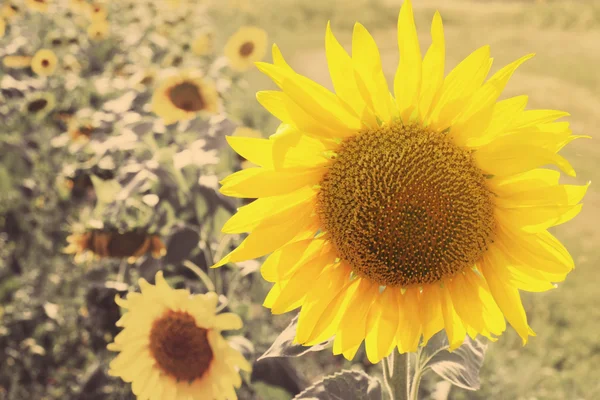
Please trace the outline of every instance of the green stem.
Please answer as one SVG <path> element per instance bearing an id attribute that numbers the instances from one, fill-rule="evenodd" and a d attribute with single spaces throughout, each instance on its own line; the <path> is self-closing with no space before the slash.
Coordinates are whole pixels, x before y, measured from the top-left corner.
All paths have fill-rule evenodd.
<path id="1" fill-rule="evenodd" d="M 386 358 L 382 362 L 384 377 L 384 382 L 390 396 L 390 400 L 408 400 L 410 391 L 410 354 L 408 353 L 401 354 L 395 350 Z"/>

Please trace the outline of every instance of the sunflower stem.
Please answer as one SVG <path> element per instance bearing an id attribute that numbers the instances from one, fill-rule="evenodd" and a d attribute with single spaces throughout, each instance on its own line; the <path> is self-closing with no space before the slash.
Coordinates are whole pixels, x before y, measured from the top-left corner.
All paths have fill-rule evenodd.
<path id="1" fill-rule="evenodd" d="M 410 391 L 410 354 L 408 353 L 400 354 L 398 351 L 394 350 L 382 363 L 384 379 L 384 383 L 389 394 L 391 400 L 408 400 Z"/>

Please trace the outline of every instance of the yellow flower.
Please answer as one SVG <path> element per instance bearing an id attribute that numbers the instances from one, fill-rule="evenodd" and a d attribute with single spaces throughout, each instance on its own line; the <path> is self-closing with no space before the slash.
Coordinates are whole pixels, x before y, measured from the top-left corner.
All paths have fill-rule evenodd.
<path id="1" fill-rule="evenodd" d="M 97 22 L 101 23 L 105 21 L 107 17 L 107 12 L 106 7 L 100 4 L 96 3 L 92 4 L 89 4 L 88 11 L 90 17 L 93 22 Z"/>
<path id="2" fill-rule="evenodd" d="M 0 17 L 0 38 L 3 38 L 5 34 L 6 30 L 6 23 L 4 19 Z"/>
<path id="3" fill-rule="evenodd" d="M 89 26 L 87 30 L 88 36 L 91 39 L 95 41 L 103 40 L 107 37 L 109 30 L 109 23 L 105 20 L 94 20 Z"/>
<path id="4" fill-rule="evenodd" d="M 43 93 L 36 93 L 32 96 L 25 102 L 23 112 L 36 119 L 44 118 L 49 112 L 53 110 L 56 103 L 55 96 L 50 92 L 45 92 Z"/>
<path id="5" fill-rule="evenodd" d="M 491 62 L 489 45 L 474 51 L 444 78 L 445 42 L 441 16 L 436 12 L 431 26 L 432 44 L 422 58 L 410 0 L 404 2 L 399 15 L 398 36 L 401 56 L 391 95 L 382 70 L 378 48 L 368 31 L 359 23 L 354 26 L 351 57 L 326 27 L 326 53 L 336 95 L 292 70 L 275 45 L 273 51 L 274 64 L 256 63 L 283 90 L 258 92 L 259 103 L 284 122 L 270 139 L 227 137 L 234 151 L 261 167 L 238 171 L 222 181 L 221 194 L 258 200 L 240 209 L 222 228 L 225 233 L 251 232 L 242 244 L 214 266 L 246 260 L 271 254 L 261 267 L 263 277 L 274 284 L 264 303 L 277 315 L 300 307 L 296 342 L 311 346 L 335 335 L 334 352 L 351 359 L 364 339 L 368 358 L 376 363 L 396 348 L 409 353 L 444 328 L 452 348 L 458 347 L 467 336 L 483 335 L 493 340 L 505 331 L 505 317 L 524 341 L 532 334 L 518 291 L 544 291 L 554 288 L 553 282 L 563 281 L 574 265 L 568 251 L 546 229 L 572 219 L 579 211 L 587 186 L 559 185 L 560 172 L 539 168 L 550 163 L 574 177 L 573 167 L 557 152 L 574 138 L 567 122 L 554 122 L 568 114 L 560 111 L 526 110 L 527 96 L 519 96 L 497 101 L 510 76 L 531 54 L 503 67 L 486 81 Z"/>
<path id="6" fill-rule="evenodd" d="M 99 230 L 90 230 L 82 233 L 75 233 L 67 237 L 68 246 L 64 249 L 64 253 L 69 254 L 75 254 L 75 261 L 80 262 L 89 258 L 88 256 L 94 256 L 97 258 L 110 258 L 127 259 L 128 263 L 133 263 L 140 257 L 149 252 L 155 258 L 161 258 L 166 254 L 166 250 L 165 246 L 158 235 L 150 234 L 140 231 L 134 231 L 118 232 Z"/>
<path id="7" fill-rule="evenodd" d="M 251 366 L 238 351 L 231 347 L 221 334 L 222 330 L 233 330 L 242 328 L 242 320 L 234 313 L 216 314 L 217 296 L 214 292 L 191 296 L 189 290 L 173 290 L 164 279 L 162 272 L 157 272 L 155 280 L 156 284 L 152 285 L 143 279 L 138 280 L 142 293 L 129 293 L 126 299 L 116 297 L 116 302 L 127 311 L 116 325 L 124 328 L 107 349 L 121 352 L 110 364 L 109 374 L 132 383 L 132 390 L 139 400 L 153 399 L 188 400 L 237 399 L 235 389 L 241 385 L 239 370 L 249 371 Z"/>
<path id="8" fill-rule="evenodd" d="M 259 61 L 265 56 L 267 48 L 267 33 L 258 27 L 246 26 L 240 28 L 237 32 L 232 35 L 227 42 L 224 49 L 224 53 L 227 58 L 232 69 L 242 72 L 248 70 L 253 66 L 254 62 Z"/>
<path id="9" fill-rule="evenodd" d="M 192 52 L 197 55 L 202 56 L 210 54 L 213 52 L 213 33 L 208 31 L 202 33 L 192 42 L 191 47 Z"/>
<path id="10" fill-rule="evenodd" d="M 47 76 L 52 75 L 55 71 L 58 63 L 58 59 L 53 51 L 46 49 L 38 50 L 31 60 L 31 70 L 38 75 L 43 76 Z"/>
<path id="11" fill-rule="evenodd" d="M 10 20 L 19 15 L 20 10 L 18 6 L 15 5 L 10 2 L 6 2 L 2 7 L 0 11 L 0 16 L 4 17 L 8 20 Z"/>
<path id="12" fill-rule="evenodd" d="M 194 118 L 199 113 L 215 114 L 219 112 L 220 104 L 219 95 L 214 85 L 197 74 L 189 72 L 184 72 L 166 80 L 160 84 L 153 94 L 151 105 L 152 111 L 162 118 L 167 125 L 182 120 Z"/>
<path id="13" fill-rule="evenodd" d="M 40 12 L 45 13 L 48 11 L 49 4 L 49 0 L 27 0 L 26 3 L 29 9 L 32 10 Z"/>
<path id="14" fill-rule="evenodd" d="M 5 56 L 3 59 L 3 65 L 8 68 L 16 68 L 14 69 L 20 68 L 26 68 L 30 66 L 31 65 L 32 57 L 26 56 Z"/>

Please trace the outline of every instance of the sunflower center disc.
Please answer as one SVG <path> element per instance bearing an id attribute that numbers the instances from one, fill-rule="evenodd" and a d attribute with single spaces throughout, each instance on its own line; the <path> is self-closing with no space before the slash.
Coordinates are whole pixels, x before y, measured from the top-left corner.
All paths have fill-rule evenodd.
<path id="1" fill-rule="evenodd" d="M 240 46 L 239 51 L 240 56 L 245 57 L 249 56 L 253 52 L 255 45 L 254 47 L 254 43 L 250 42 L 245 42 Z"/>
<path id="2" fill-rule="evenodd" d="M 337 156 L 321 183 L 317 209 L 322 223 L 342 259 L 349 263 L 356 274 L 370 279 L 382 285 L 403 286 L 436 282 L 474 264 L 491 243 L 494 226 L 492 194 L 486 187 L 484 175 L 475 165 L 469 152 L 452 144 L 444 134 L 418 126 L 390 125 L 362 133 L 343 142 L 337 152 Z"/>
<path id="3" fill-rule="evenodd" d="M 204 100 L 196 84 L 189 82 L 183 82 L 171 88 L 168 94 L 171 101 L 175 107 L 186 111 L 195 112 L 202 110 L 204 108 L 205 104 Z"/>
<path id="4" fill-rule="evenodd" d="M 194 318 L 187 313 L 169 310 L 160 318 L 155 321 L 150 333 L 150 352 L 160 368 L 166 373 L 178 380 L 190 382 L 203 376 L 208 369 L 213 358 L 213 353 L 207 337 L 208 330 L 196 326 Z"/>

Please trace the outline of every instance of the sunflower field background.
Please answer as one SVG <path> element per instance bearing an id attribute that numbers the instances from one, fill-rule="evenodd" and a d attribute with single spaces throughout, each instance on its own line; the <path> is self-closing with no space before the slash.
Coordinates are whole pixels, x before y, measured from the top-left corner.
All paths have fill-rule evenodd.
<path id="1" fill-rule="evenodd" d="M 120 329 L 114 325 L 122 314 L 113 298 L 138 289 L 138 277 L 151 281 L 160 269 L 172 287 L 219 294 L 221 307 L 240 316 L 245 327 L 225 337 L 252 365 L 252 372 L 243 373 L 238 395 L 242 399 L 290 399 L 318 380 L 343 369 L 362 370 L 374 377 L 381 374 L 360 349 L 352 363 L 327 351 L 290 351 L 287 357 L 260 357 L 275 343 L 293 316 L 272 314 L 261 305 L 270 285 L 260 278 L 259 262 L 245 262 L 218 269 L 208 268 L 242 239 L 219 232 L 225 222 L 241 204 L 218 193 L 220 179 L 249 165 L 229 149 L 225 136 L 269 137 L 279 123 L 256 102 L 255 93 L 275 86 L 252 65 L 252 61 L 269 60 L 271 43 L 277 43 L 295 70 L 332 89 L 323 46 L 326 21 L 330 21 L 341 43 L 349 49 L 352 27 L 357 19 L 369 29 L 380 46 L 385 74 L 392 79 L 397 60 L 396 24 L 400 0 L 288 0 L 156 1 L 2 0 L 0 12 L 0 399 L 135 399 L 129 384 L 108 374 L 108 365 L 115 354 L 106 349 Z M 600 1 L 414 0 L 415 17 L 423 48 L 428 44 L 429 19 L 436 9 L 444 15 L 449 69 L 479 45 L 490 44 L 497 65 L 503 65 L 533 50 L 538 54 L 514 75 L 503 96 L 529 93 L 530 107 L 569 110 L 573 132 L 594 136 L 600 121 Z M 552 230 L 572 253 L 577 267 L 558 290 L 523 297 L 530 324 L 538 334 L 526 347 L 512 329 L 487 349 L 479 391 L 464 391 L 427 376 L 422 390 L 424 399 L 599 399 L 600 387 L 594 367 L 600 363 L 600 350 L 597 267 L 600 262 L 600 192 L 591 185 L 582 213 L 571 223 Z M 593 182 L 599 176 L 600 148 L 594 139 L 574 142 L 566 152 L 578 174 L 575 183 Z M 196 82 L 202 96 L 181 85 L 180 100 L 166 94 L 184 78 Z M 184 109 L 185 122 L 170 123 L 181 119 L 176 110 Z"/>

